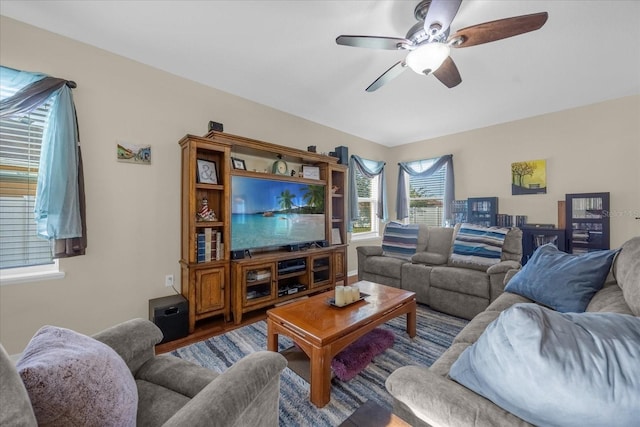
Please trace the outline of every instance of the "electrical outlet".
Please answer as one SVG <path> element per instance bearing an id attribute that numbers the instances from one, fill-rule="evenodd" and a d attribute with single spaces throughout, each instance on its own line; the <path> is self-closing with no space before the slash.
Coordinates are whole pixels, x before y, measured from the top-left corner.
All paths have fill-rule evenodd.
<path id="1" fill-rule="evenodd" d="M 174 275 L 170 274 L 165 276 L 165 286 L 168 287 L 173 287 L 174 285 Z"/>

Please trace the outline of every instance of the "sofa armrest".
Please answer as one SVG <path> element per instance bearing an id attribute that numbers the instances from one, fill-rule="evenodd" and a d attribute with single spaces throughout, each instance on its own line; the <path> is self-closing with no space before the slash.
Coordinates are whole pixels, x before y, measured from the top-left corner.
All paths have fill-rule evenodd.
<path id="1" fill-rule="evenodd" d="M 148 360 L 155 356 L 155 345 L 161 341 L 163 337 L 161 330 L 152 322 L 145 319 L 140 318 L 127 321 L 112 327 L 93 335 L 93 338 L 106 344 L 113 349 L 123 358 L 127 365 L 134 375 L 141 366 Z"/>
<path id="2" fill-rule="evenodd" d="M 356 249 L 359 255 L 363 255 L 367 257 L 370 256 L 380 256 L 384 253 L 381 246 L 358 246 Z"/>
<path id="3" fill-rule="evenodd" d="M 251 425 L 272 426 L 277 426 L 279 418 L 278 404 L 279 402 L 280 374 L 287 364 L 286 359 L 280 353 L 267 351 L 258 351 L 243 358 L 221 374 L 201 391 L 166 422 L 163 427 L 182 426 L 198 427 L 221 426 L 247 426 Z"/>
<path id="4" fill-rule="evenodd" d="M 506 261 L 502 261 L 497 264 L 493 265 L 487 269 L 487 274 L 489 275 L 490 285 L 490 302 L 492 302 L 500 296 L 504 291 L 506 274 L 510 271 L 516 271 L 520 269 L 521 265 L 515 261 L 508 260 Z"/>
<path id="5" fill-rule="evenodd" d="M 472 426 L 476 427 L 487 426 L 527 426 L 531 425 L 521 419 L 499 407 L 490 401 L 450 379 L 434 373 L 425 367 L 411 366 L 405 366 L 394 371 L 386 381 L 386 388 L 395 399 L 403 404 L 412 411 L 417 418 L 432 426 Z"/>
<path id="6" fill-rule="evenodd" d="M 507 261 L 502 261 L 489 267 L 487 270 L 487 274 L 491 275 L 494 274 L 502 274 L 512 269 L 518 269 L 522 266 L 518 262 L 510 260 L 505 260 Z"/>
<path id="7" fill-rule="evenodd" d="M 519 269 L 512 269 L 508 271 L 507 272 L 503 281 L 504 286 L 506 287 L 507 283 L 521 270 Z"/>

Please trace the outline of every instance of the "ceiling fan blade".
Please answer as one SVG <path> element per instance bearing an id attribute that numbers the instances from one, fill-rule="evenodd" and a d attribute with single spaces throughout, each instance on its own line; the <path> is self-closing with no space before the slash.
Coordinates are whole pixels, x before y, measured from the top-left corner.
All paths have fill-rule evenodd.
<path id="1" fill-rule="evenodd" d="M 443 63 L 436 71 L 432 73 L 439 81 L 449 88 L 452 88 L 460 84 L 462 80 L 457 67 L 451 57 L 447 57 L 447 59 Z"/>
<path id="2" fill-rule="evenodd" d="M 356 47 L 379 49 L 397 50 L 403 48 L 403 46 L 409 46 L 413 44 L 410 40 L 403 38 L 368 36 L 340 35 L 336 39 L 336 43 L 340 45 Z"/>
<path id="3" fill-rule="evenodd" d="M 424 20 L 424 28 L 427 33 L 432 36 L 437 36 L 445 32 L 450 27 L 451 23 L 456 15 L 462 1 L 463 0 L 432 0 Z"/>
<path id="4" fill-rule="evenodd" d="M 378 89 L 398 76 L 407 68 L 403 61 L 399 61 L 391 67 L 380 76 L 368 87 L 366 89 L 367 92 L 372 92 Z"/>
<path id="5" fill-rule="evenodd" d="M 486 43 L 511 37 L 528 32 L 538 30 L 546 23 L 548 16 L 548 12 L 542 12 L 534 14 L 525 15 L 497 20 L 476 25 L 465 28 L 458 31 L 448 39 L 454 41 L 450 46 L 459 48 L 472 46 Z M 456 39 L 460 39 L 459 43 Z"/>

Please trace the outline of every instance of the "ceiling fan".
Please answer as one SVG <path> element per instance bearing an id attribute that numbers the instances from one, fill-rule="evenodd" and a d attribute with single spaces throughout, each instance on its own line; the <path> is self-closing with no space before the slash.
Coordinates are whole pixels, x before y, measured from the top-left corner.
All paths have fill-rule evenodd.
<path id="1" fill-rule="evenodd" d="M 405 50 L 409 51 L 405 59 L 397 62 L 374 81 L 365 91 L 373 92 L 399 75 L 408 67 L 419 74 L 432 75 L 449 88 L 457 86 L 462 80 L 456 65 L 450 56 L 450 48 L 459 48 L 468 47 L 503 39 L 539 29 L 544 25 L 548 17 L 547 11 L 492 21 L 460 29 L 450 36 L 450 26 L 463 0 L 421 0 L 415 9 L 413 14 L 418 21 L 408 32 L 405 38 L 370 36 L 341 35 L 335 39 L 337 44 L 346 46 L 393 50 Z"/>

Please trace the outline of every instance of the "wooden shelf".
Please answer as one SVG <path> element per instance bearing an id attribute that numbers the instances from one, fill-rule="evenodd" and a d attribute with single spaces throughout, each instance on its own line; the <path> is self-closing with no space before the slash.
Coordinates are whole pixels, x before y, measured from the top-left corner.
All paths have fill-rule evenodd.
<path id="1" fill-rule="evenodd" d="M 322 185 L 326 186 L 327 182 L 321 179 L 318 180 L 285 175 L 280 175 L 276 174 L 241 170 L 233 170 L 230 175 L 237 176 L 244 176 L 253 178 L 272 179 L 270 180 L 276 179 L 277 180 L 290 182 L 305 183 L 311 185 Z"/>

